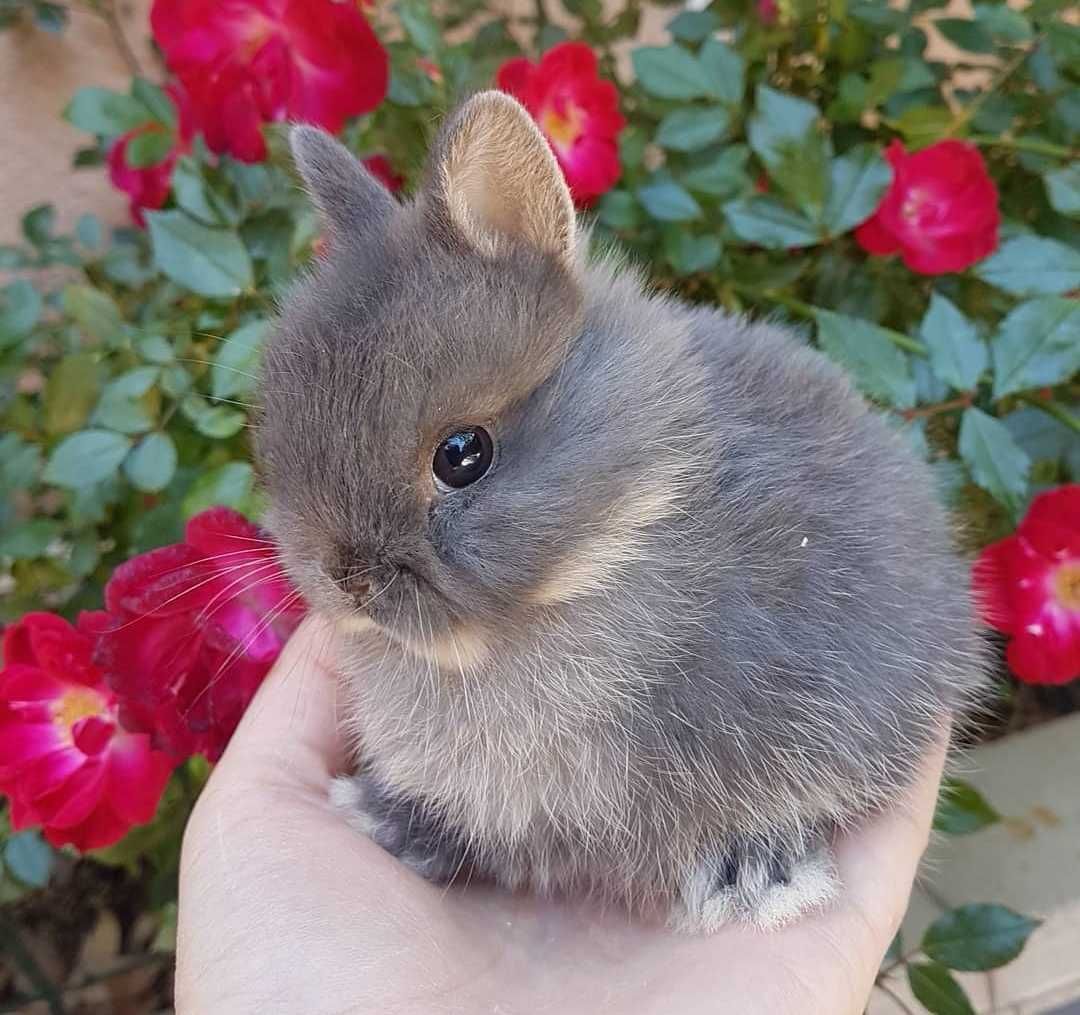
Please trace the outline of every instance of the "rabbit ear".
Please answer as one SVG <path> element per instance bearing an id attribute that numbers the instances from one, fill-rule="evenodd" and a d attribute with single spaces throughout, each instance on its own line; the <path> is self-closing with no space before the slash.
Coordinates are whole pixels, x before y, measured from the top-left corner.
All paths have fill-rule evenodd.
<path id="1" fill-rule="evenodd" d="M 356 156 L 326 132 L 312 126 L 300 125 L 292 128 L 289 135 L 290 146 L 296 166 L 331 232 L 363 234 L 380 225 L 394 210 L 396 202 L 384 186 L 367 171 Z"/>
<path id="2" fill-rule="evenodd" d="M 524 242 L 556 258 L 569 269 L 575 260 L 575 218 L 571 196 L 553 152 L 530 116 L 518 102 L 500 91 L 487 91 L 474 96 L 445 124 L 429 163 L 426 194 L 431 225 L 438 231 L 448 230 L 482 253 L 490 253 L 504 240 Z"/>

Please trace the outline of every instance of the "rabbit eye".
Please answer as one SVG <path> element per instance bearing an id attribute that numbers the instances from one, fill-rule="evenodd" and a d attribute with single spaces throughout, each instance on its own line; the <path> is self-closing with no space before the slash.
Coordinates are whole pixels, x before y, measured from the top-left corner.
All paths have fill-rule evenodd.
<path id="1" fill-rule="evenodd" d="M 492 439 L 485 429 L 477 427 L 454 432 L 444 439 L 435 450 L 432 466 L 433 473 L 439 482 L 453 489 L 462 488 L 480 479 L 490 468 L 494 451 Z"/>

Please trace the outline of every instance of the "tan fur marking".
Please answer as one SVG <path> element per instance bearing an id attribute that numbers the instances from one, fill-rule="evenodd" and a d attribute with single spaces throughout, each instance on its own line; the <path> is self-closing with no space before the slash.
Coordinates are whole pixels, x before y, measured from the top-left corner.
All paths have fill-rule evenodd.
<path id="1" fill-rule="evenodd" d="M 478 666 L 486 659 L 489 651 L 489 645 L 483 634 L 476 627 L 465 627 L 457 629 L 449 635 L 437 637 L 432 642 L 423 644 L 410 642 L 406 647 L 415 655 L 435 663 L 440 669 L 452 672 L 458 672 Z"/>

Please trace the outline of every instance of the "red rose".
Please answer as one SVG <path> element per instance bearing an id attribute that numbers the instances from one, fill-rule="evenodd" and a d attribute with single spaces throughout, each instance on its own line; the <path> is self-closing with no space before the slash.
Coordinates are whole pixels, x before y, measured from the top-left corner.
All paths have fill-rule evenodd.
<path id="1" fill-rule="evenodd" d="M 381 154 L 376 154 L 361 160 L 365 168 L 391 192 L 398 192 L 404 184 L 404 178 L 395 172 L 387 157 Z"/>
<path id="2" fill-rule="evenodd" d="M 914 272 L 931 275 L 960 271 L 990 254 L 997 246 L 1000 217 L 996 187 L 987 172 L 982 156 L 973 145 L 954 140 L 943 141 L 909 155 L 900 141 L 894 140 L 885 154 L 894 171 L 893 182 L 873 216 L 855 230 L 856 241 L 869 253 L 881 255 L 900 253 L 906 266 Z"/>
<path id="3" fill-rule="evenodd" d="M 167 128 L 155 122 L 137 128 L 116 139 L 109 149 L 107 158 L 110 180 L 115 187 L 128 195 L 131 214 L 137 225 L 145 226 L 143 209 L 159 209 L 165 202 L 169 193 L 173 168 L 178 158 L 189 150 L 194 130 L 191 103 L 183 89 L 175 83 L 170 83 L 165 89 L 176 109 L 177 119 L 175 143 L 163 160 L 150 166 L 132 168 L 127 161 L 128 144 L 137 136 L 153 131 L 164 132 Z"/>
<path id="4" fill-rule="evenodd" d="M 973 581 L 983 619 L 989 626 L 1012 636 L 1007 649 L 1007 661 L 1020 680 L 1037 684 L 1061 684 L 1080 677 L 1080 483 L 1057 487 L 1036 497 L 1014 535 L 984 548 L 973 567 Z"/>
<path id="5" fill-rule="evenodd" d="M 614 84 L 597 76 L 597 57 L 586 44 L 565 41 L 544 54 L 537 65 L 521 57 L 506 61 L 497 72 L 497 86 L 520 101 L 536 121 L 549 142 L 563 171 L 576 205 L 586 206 L 614 185 L 620 173 L 617 137 L 625 122 L 618 109 L 618 93 Z"/>
<path id="6" fill-rule="evenodd" d="M 118 842 L 131 826 L 152 819 L 173 766 L 173 759 L 151 748 L 149 736 L 124 731 L 118 726 L 116 696 L 104 685 L 103 674 L 91 663 L 92 639 L 62 618 L 48 613 L 30 613 L 4 631 L 3 668 L 0 672 L 0 790 L 9 797 L 12 828 L 42 826 L 45 837 L 55 846 L 69 843 L 84 851 Z"/>
<path id="7" fill-rule="evenodd" d="M 755 8 L 758 19 L 764 24 L 769 25 L 776 23 L 779 18 L 779 6 L 776 0 L 756 0 Z"/>
<path id="8" fill-rule="evenodd" d="M 169 65 L 190 92 L 209 146 L 214 152 L 227 152 L 244 161 L 256 163 L 267 156 L 261 126 L 263 122 L 290 119 L 317 124 L 337 133 L 348 118 L 370 111 L 384 98 L 388 84 L 388 57 L 356 4 L 331 0 L 155 0 L 151 14 L 152 32 Z"/>
<path id="9" fill-rule="evenodd" d="M 152 734 L 156 745 L 180 757 L 198 752 L 215 761 L 220 755 L 254 693 L 304 613 L 305 606 L 284 575 L 272 542 L 255 526 L 229 508 L 217 507 L 200 513 L 187 524 L 184 543 L 163 547 L 130 559 L 115 570 L 105 588 L 106 612 L 88 615 L 87 622 L 99 636 L 95 657 L 120 700 L 124 726 Z"/>

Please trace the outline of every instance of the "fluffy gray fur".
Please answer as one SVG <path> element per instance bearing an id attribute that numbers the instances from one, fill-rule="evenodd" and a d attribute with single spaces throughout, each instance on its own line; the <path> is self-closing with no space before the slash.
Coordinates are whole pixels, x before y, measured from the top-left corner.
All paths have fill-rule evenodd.
<path id="1" fill-rule="evenodd" d="M 347 630 L 344 673 L 360 772 L 335 786 L 335 797 L 375 839 L 433 881 L 476 876 L 544 892 L 591 892 L 635 906 L 662 904 L 678 927 L 708 931 L 733 918 L 772 927 L 828 900 L 835 890 L 830 837 L 897 798 L 948 713 L 964 706 L 981 673 L 966 581 L 925 468 L 827 360 L 780 328 L 690 306 L 646 290 L 640 276 L 610 256 L 586 263 L 558 169 L 528 117 L 508 98 L 486 94 L 475 98 L 445 126 L 418 197 L 393 202 L 338 143 L 307 127 L 293 131 L 296 160 L 327 220 L 331 252 L 288 296 L 262 366 L 258 455 L 286 565 L 312 604 Z M 431 479 L 432 448 L 458 424 L 487 425 L 499 448 L 493 470 L 470 487 L 445 493 Z"/>

